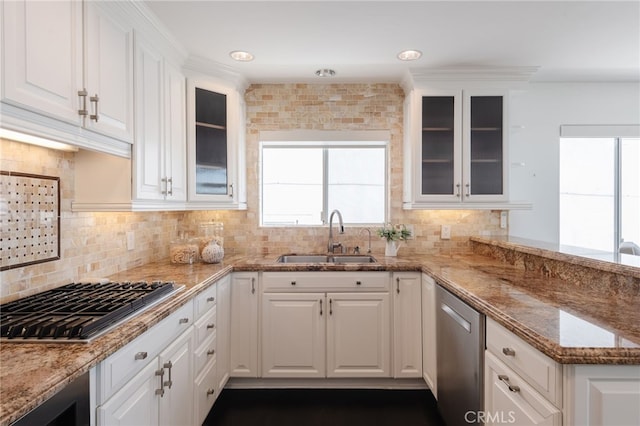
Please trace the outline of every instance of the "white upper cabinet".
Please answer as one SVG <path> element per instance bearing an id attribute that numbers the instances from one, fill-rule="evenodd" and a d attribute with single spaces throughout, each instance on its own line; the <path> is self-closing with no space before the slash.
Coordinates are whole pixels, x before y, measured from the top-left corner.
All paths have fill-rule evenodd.
<path id="1" fill-rule="evenodd" d="M 2 102 L 30 108 L 40 113 L 80 126 L 83 118 L 78 114 L 79 105 L 78 90 L 83 88 L 82 22 L 82 3 L 74 1 L 35 2 L 25 0 L 2 2 L 3 48 L 2 79 Z"/>
<path id="2" fill-rule="evenodd" d="M 406 95 L 404 106 L 403 208 L 408 209 L 489 209 L 497 210 L 530 209 L 532 204 L 524 201 L 509 199 L 509 139 L 511 126 L 509 119 L 509 99 L 514 90 L 525 90 L 531 75 L 536 71 L 536 67 L 466 67 L 422 70 L 415 70 L 403 83 Z"/>
<path id="3" fill-rule="evenodd" d="M 465 204 L 464 208 L 484 208 L 488 205 L 507 202 L 508 164 L 507 122 L 508 98 L 506 92 L 490 90 L 475 91 L 430 89 L 432 90 L 412 90 L 405 102 L 406 125 L 405 148 L 405 185 L 404 208 L 461 208 L 460 204 Z"/>
<path id="4" fill-rule="evenodd" d="M 133 25 L 127 18 L 126 11 L 121 11 L 105 2 L 88 1 L 84 2 L 85 17 L 85 42 L 84 46 L 85 64 L 84 88 L 87 97 L 82 100 L 82 108 L 86 109 L 89 115 L 85 117 L 85 126 L 96 132 L 129 142 L 133 142 Z"/>
<path id="5" fill-rule="evenodd" d="M 198 77 L 188 78 L 187 93 L 188 192 L 188 209 L 209 209 L 213 208 L 236 209 L 246 209 L 244 133 L 245 129 L 244 118 L 245 114 L 244 101 L 237 89 L 211 78 Z"/>
<path id="6" fill-rule="evenodd" d="M 133 27 L 127 18 L 127 13 L 116 3 L 67 1 L 38 2 L 18 1 L 2 2 L 3 45 L 2 80 L 2 126 L 11 130 L 22 131 L 96 150 L 126 156 L 133 139 Z"/>
<path id="7" fill-rule="evenodd" d="M 138 200 L 186 201 L 186 146 L 185 109 L 186 79 L 179 69 L 171 64 L 155 46 L 140 35 L 137 35 L 135 52 L 136 88 L 136 134 L 133 155 L 133 164 L 134 198 Z"/>

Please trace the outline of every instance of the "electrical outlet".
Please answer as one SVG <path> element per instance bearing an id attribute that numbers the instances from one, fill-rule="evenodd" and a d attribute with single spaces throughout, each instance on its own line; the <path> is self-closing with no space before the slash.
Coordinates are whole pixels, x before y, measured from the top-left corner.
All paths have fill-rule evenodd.
<path id="1" fill-rule="evenodd" d="M 449 240 L 451 237 L 451 225 L 441 225 L 441 239 L 445 240 Z"/>
<path id="2" fill-rule="evenodd" d="M 134 231 L 127 231 L 126 236 L 127 251 L 131 251 L 135 249 L 135 238 Z"/>
<path id="3" fill-rule="evenodd" d="M 410 224 L 409 225 L 405 225 L 406 229 L 412 234 L 407 238 L 410 239 L 414 239 L 415 237 L 414 229 L 414 225 Z"/>
<path id="4" fill-rule="evenodd" d="M 501 211 L 500 214 L 500 227 L 501 229 L 505 229 L 507 228 L 508 218 L 508 212 L 506 211 Z"/>

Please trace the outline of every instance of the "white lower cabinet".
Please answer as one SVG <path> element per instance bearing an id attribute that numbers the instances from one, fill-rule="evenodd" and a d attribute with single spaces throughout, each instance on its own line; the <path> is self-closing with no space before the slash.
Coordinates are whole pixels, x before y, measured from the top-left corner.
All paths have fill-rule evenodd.
<path id="1" fill-rule="evenodd" d="M 564 370 L 565 395 L 564 400 L 565 424 L 570 425 L 593 426 L 599 425 L 616 426 L 632 426 L 640 425 L 640 365 L 567 365 Z"/>
<path id="2" fill-rule="evenodd" d="M 262 299 L 262 319 L 261 323 L 262 339 L 262 377 L 325 377 L 326 371 L 325 365 L 326 301 L 325 293 L 264 293 Z"/>
<path id="3" fill-rule="evenodd" d="M 422 295 L 421 274 L 416 272 L 393 273 L 392 279 L 393 309 L 394 360 L 393 373 L 394 378 L 422 378 Z"/>
<path id="4" fill-rule="evenodd" d="M 192 360 L 193 344 L 193 330 L 190 328 L 155 358 L 132 379 L 103 404 L 97 407 L 97 425 L 165 425 L 192 424 L 193 376 Z"/>
<path id="5" fill-rule="evenodd" d="M 539 425 L 560 426 L 562 422 L 562 380 L 561 365 L 537 350 L 491 319 L 487 317 L 486 326 L 485 376 L 485 401 L 484 420 L 486 425 L 508 423 L 520 425 Z"/>
<path id="6" fill-rule="evenodd" d="M 435 398 L 437 399 L 437 362 L 436 339 L 436 311 L 435 292 L 436 284 L 434 279 L 426 274 L 422 274 L 422 329 L 423 335 L 422 340 L 423 372 L 423 377 Z"/>
<path id="7" fill-rule="evenodd" d="M 230 308 L 231 312 L 230 323 L 230 377 L 247 377 L 258 378 L 258 372 L 258 274 L 253 272 L 240 272 L 232 274 L 230 294 Z"/>
<path id="8" fill-rule="evenodd" d="M 388 293 L 327 293 L 329 308 L 327 319 L 327 377 L 391 377 L 390 360 L 391 347 L 389 297 Z"/>
<path id="9" fill-rule="evenodd" d="M 301 272 L 263 273 L 263 287 L 261 323 L 262 378 L 336 378 L 391 377 L 391 350 L 389 280 L 389 273 Z M 327 289 L 344 291 L 326 291 Z"/>
<path id="10" fill-rule="evenodd" d="M 492 353 L 487 351 L 485 355 L 485 401 L 484 420 L 485 425 L 500 424 L 537 425 L 560 426 L 562 419 L 562 414 L 560 410 L 544 398 L 532 387 L 518 375 L 495 357 Z M 474 412 L 474 416 L 479 415 Z"/>

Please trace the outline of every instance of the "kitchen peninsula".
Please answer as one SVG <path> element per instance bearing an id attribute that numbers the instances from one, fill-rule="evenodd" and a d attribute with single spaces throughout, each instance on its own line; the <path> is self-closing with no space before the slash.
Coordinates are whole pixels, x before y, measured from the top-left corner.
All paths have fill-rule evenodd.
<path id="1" fill-rule="evenodd" d="M 403 256 L 396 258 L 377 257 L 379 263 L 350 265 L 313 265 L 312 270 L 423 272 L 476 309 L 557 363 L 564 365 L 600 365 L 629 366 L 640 371 L 640 270 L 633 267 L 611 264 L 530 248 L 507 242 L 482 238 L 472 238 L 473 254 L 466 256 Z M 142 279 L 146 280 L 171 279 L 186 286 L 184 291 L 89 344 L 61 344 L 3 343 L 0 352 L 0 373 L 2 401 L 0 424 L 9 424 L 61 389 L 76 377 L 95 366 L 203 291 L 212 283 L 231 273 L 243 272 L 290 271 L 310 270 L 309 264 L 279 264 L 272 258 L 250 258 L 238 256 L 226 258 L 221 264 L 172 265 L 167 262 L 153 263 L 114 275 L 111 279 Z M 574 282 L 559 277 L 564 273 L 556 265 L 571 265 Z M 606 279 L 593 281 L 594 273 Z M 598 287 L 587 284 L 598 281 Z M 603 341 L 603 333 L 610 337 Z"/>

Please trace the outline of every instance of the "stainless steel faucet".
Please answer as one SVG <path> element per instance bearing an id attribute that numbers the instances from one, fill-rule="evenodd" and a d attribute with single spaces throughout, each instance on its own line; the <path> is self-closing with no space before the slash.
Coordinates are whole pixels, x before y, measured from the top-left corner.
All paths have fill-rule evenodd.
<path id="1" fill-rule="evenodd" d="M 367 232 L 368 234 L 368 248 L 367 253 L 370 254 L 371 252 L 371 233 L 370 229 L 366 228 L 364 228 L 360 230 L 359 233 Z"/>
<path id="2" fill-rule="evenodd" d="M 334 215 L 337 214 L 340 228 L 339 233 L 344 235 L 344 228 L 342 216 L 340 212 L 336 209 L 331 212 L 329 220 L 329 231 L 328 248 L 328 252 L 334 253 L 336 248 L 340 248 L 342 252 L 343 246 L 339 241 L 334 243 L 333 238 L 333 229 L 332 224 Z"/>

